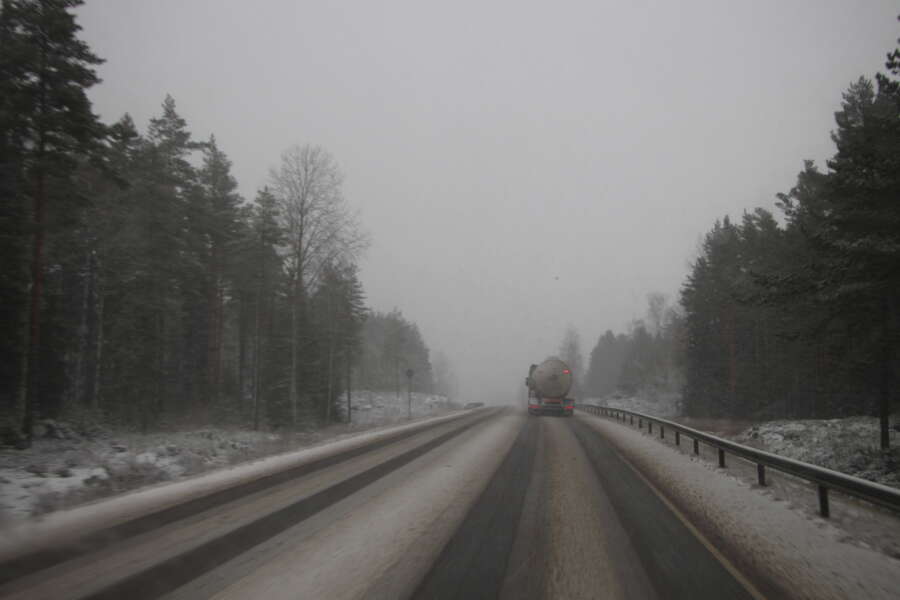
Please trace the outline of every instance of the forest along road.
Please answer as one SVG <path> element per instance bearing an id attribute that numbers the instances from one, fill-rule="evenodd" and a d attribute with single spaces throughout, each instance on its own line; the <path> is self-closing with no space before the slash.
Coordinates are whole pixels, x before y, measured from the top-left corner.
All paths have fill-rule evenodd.
<path id="1" fill-rule="evenodd" d="M 449 422 L 322 469 L 5 583 L 0 589 L 0 597 L 19 598 L 290 598 L 753 598 L 755 593 L 748 590 L 598 435 L 579 418 L 529 418 L 522 410 L 484 411 L 481 417 Z"/>

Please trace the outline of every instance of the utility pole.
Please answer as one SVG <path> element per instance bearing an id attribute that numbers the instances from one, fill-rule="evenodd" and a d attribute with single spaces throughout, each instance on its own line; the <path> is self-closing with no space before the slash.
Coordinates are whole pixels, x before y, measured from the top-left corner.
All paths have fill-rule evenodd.
<path id="1" fill-rule="evenodd" d="M 410 368 L 406 370 L 406 375 L 408 379 L 408 420 L 411 420 L 411 393 L 412 381 L 414 374 L 414 370 Z"/>

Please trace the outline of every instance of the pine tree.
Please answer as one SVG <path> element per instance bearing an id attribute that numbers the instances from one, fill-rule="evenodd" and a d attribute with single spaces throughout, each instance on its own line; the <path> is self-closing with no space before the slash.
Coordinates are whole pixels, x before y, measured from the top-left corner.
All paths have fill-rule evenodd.
<path id="1" fill-rule="evenodd" d="M 15 96 L 15 88 L 22 76 L 12 45 L 18 44 L 10 17 L 10 3 L 6 0 L 0 7 L 0 254 L 4 259 L 4 267 L 0 272 L 0 443 L 21 444 L 25 442 L 21 432 L 25 412 L 23 388 L 25 383 L 23 377 L 26 355 L 26 324 L 28 312 L 28 203 L 23 191 L 22 147 L 18 132 L 14 129 L 18 115 L 14 114 L 12 102 Z"/>
<path id="2" fill-rule="evenodd" d="M 18 192 L 30 199 L 33 225 L 32 244 L 30 307 L 26 388 L 25 434 L 30 438 L 34 420 L 41 412 L 38 386 L 40 378 L 41 335 L 46 231 L 48 212 L 66 210 L 57 197 L 50 196 L 51 180 L 68 178 L 76 167 L 79 157 L 96 152 L 106 132 L 92 111 L 85 91 L 100 81 L 92 68 L 102 62 L 77 35 L 80 29 L 72 11 L 83 3 L 79 0 L 6 0 L 2 7 L 3 84 L 3 150 L 7 157 L 15 156 L 15 168 L 20 171 L 22 185 Z"/>
<path id="3" fill-rule="evenodd" d="M 872 373 L 878 381 L 879 409 L 882 448 L 889 448 L 889 419 L 896 368 L 894 352 L 900 338 L 900 324 L 897 313 L 900 301 L 900 158 L 900 95 L 890 86 L 882 86 L 876 91 L 869 81 L 860 78 L 845 94 L 842 109 L 835 116 L 838 128 L 833 134 L 838 153 L 828 163 L 830 170 L 825 201 L 827 206 L 812 236 L 821 251 L 820 259 L 826 279 L 819 292 L 820 299 L 848 320 L 858 342 L 869 347 L 868 355 L 874 369 Z"/>

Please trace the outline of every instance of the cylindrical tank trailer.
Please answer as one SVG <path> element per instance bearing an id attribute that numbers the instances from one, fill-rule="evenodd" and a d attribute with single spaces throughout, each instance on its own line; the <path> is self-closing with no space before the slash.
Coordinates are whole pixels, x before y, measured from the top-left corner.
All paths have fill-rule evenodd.
<path id="1" fill-rule="evenodd" d="M 572 373 L 568 366 L 562 360 L 555 358 L 550 358 L 537 365 L 531 365 L 526 382 L 528 390 L 528 407 L 530 415 L 553 414 L 559 414 L 565 416 L 573 416 L 574 400 L 566 397 L 571 388 L 572 382 Z"/>

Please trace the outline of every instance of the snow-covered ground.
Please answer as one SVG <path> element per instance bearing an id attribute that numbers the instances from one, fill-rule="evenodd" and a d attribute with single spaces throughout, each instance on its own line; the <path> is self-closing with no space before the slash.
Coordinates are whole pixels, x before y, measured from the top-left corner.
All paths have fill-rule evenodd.
<path id="1" fill-rule="evenodd" d="M 581 403 L 599 406 L 605 406 L 646 413 L 663 418 L 670 418 L 680 414 L 681 394 L 676 392 L 650 391 L 642 391 L 633 395 L 624 394 L 619 392 L 600 398 L 585 398 Z"/>
<path id="2" fill-rule="evenodd" d="M 362 391 L 353 394 L 353 418 L 351 424 L 335 424 L 323 428 L 297 432 L 263 432 L 214 428 L 144 434 L 95 428 L 89 431 L 77 431 L 67 424 L 50 421 L 42 422 L 38 430 L 39 436 L 27 451 L 0 447 L 0 526 L 10 525 L 63 508 L 160 482 L 173 480 L 259 458 L 355 435 L 359 432 L 406 421 L 407 401 L 405 394 L 398 402 L 396 394 Z M 413 394 L 413 420 L 447 413 L 455 407 L 440 396 Z"/>
<path id="3" fill-rule="evenodd" d="M 412 418 L 418 418 L 459 407 L 443 396 L 432 394 L 413 393 L 410 402 L 406 391 L 401 391 L 399 395 L 394 391 L 378 391 L 360 390 L 352 393 L 352 421 L 361 426 L 394 422 L 407 418 L 408 411 L 411 407 Z M 346 404 L 342 402 L 337 405 L 341 419 L 346 418 Z"/>
<path id="4" fill-rule="evenodd" d="M 818 420 L 780 421 L 765 422 L 753 425 L 733 437 L 737 442 L 802 461 L 818 465 L 891 486 L 900 487 L 900 433 L 893 428 L 890 433 L 892 449 L 886 453 L 878 448 L 880 436 L 878 418 L 859 416 L 838 419 Z"/>
<path id="5" fill-rule="evenodd" d="M 680 418 L 680 396 L 674 393 L 638 394 L 631 396 L 618 393 L 606 397 L 584 399 L 586 404 L 631 410 L 677 421 L 685 425 L 731 439 L 743 444 L 887 485 L 900 487 L 900 433 L 895 426 L 891 431 L 891 450 L 887 452 L 879 450 L 879 424 L 877 418 L 862 416 L 834 419 L 784 420 L 754 423 L 746 420 Z"/>

